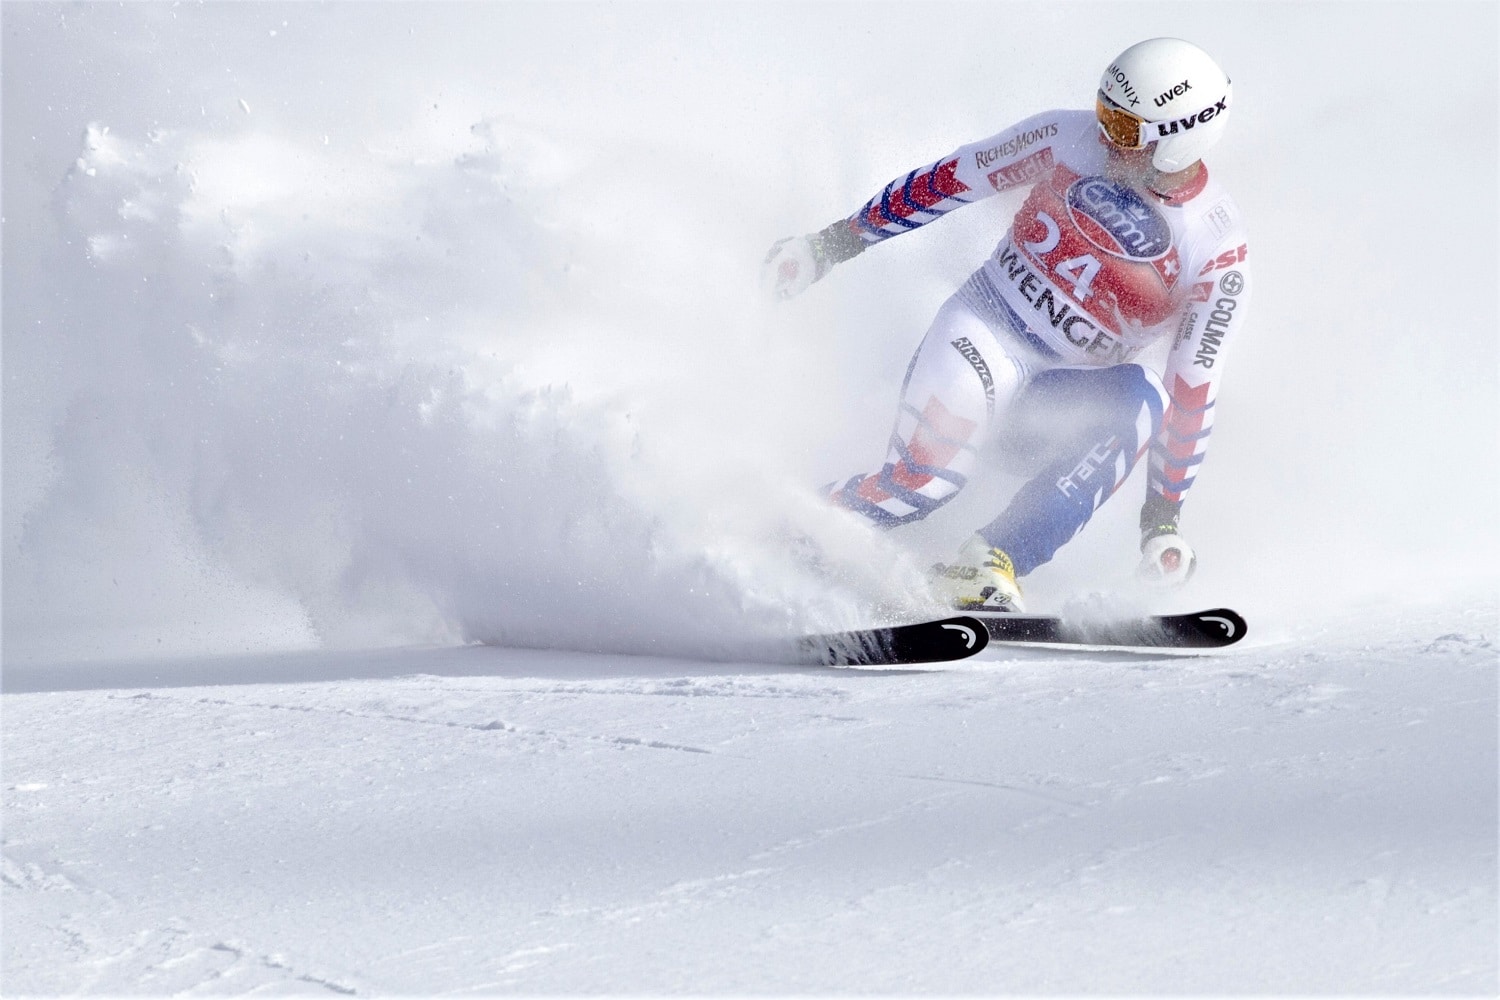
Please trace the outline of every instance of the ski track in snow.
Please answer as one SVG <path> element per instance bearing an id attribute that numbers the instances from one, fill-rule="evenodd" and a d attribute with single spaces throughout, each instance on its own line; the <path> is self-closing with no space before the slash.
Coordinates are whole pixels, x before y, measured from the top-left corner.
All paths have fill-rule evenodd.
<path id="1" fill-rule="evenodd" d="M 347 653 L 238 658 L 219 684 L 154 686 L 96 664 L 8 672 L 5 702 L 5 979 L 18 992 L 278 993 L 501 992 L 1064 991 L 1483 992 L 1495 986 L 1495 613 L 1482 608 L 1352 612 L 1318 627 L 1316 648 L 1300 640 L 1188 658 L 998 650 L 944 670 L 895 672 L 800 669 L 496 649 L 383 651 L 409 673 L 328 680 L 358 659 Z M 283 676 L 293 663 L 309 673 L 301 684 Z M 281 679 L 256 684 L 257 663 Z"/>

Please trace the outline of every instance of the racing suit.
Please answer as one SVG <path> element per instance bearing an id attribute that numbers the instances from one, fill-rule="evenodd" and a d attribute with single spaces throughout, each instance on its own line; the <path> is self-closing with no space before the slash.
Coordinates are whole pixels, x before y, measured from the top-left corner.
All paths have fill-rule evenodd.
<path id="1" fill-rule="evenodd" d="M 1090 111 L 1046 111 L 890 183 L 858 212 L 819 233 L 823 251 L 836 262 L 998 192 L 1029 185 L 1030 192 L 991 256 L 940 309 L 909 365 L 886 461 L 881 469 L 829 487 L 833 501 L 886 526 L 922 519 L 955 496 L 994 444 L 1040 467 L 996 519 L 978 533 L 1011 556 L 1018 576 L 1049 560 L 1120 486 L 1149 449 L 1149 474 L 1141 528 L 1175 529 L 1181 506 L 1207 450 L 1225 351 L 1245 322 L 1250 291 L 1248 247 L 1238 207 L 1203 166 L 1179 189 L 1161 193 L 1132 186 L 1111 165 L 1111 152 Z M 1132 360 L 1162 337 L 1172 342 L 1160 375 Z"/>

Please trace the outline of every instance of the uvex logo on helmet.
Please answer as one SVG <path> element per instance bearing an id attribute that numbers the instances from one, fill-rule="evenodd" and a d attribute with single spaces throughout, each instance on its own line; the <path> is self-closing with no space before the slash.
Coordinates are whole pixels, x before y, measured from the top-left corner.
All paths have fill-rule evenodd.
<path id="1" fill-rule="evenodd" d="M 1154 100 L 1155 106 L 1160 107 L 1165 106 L 1168 102 L 1192 89 L 1189 80 L 1184 80 L 1171 88 L 1158 95 Z"/>
<path id="2" fill-rule="evenodd" d="M 1152 123 L 1156 137 L 1160 138 L 1176 134 L 1180 131 L 1194 128 L 1197 124 L 1204 124 L 1228 110 L 1228 95 L 1218 100 L 1215 104 L 1187 117 Z"/>

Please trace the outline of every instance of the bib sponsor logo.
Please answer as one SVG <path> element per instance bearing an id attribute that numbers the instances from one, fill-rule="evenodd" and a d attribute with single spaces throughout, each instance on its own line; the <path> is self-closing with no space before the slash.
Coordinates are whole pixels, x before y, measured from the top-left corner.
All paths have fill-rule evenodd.
<path id="1" fill-rule="evenodd" d="M 1233 297 L 1238 295 L 1243 291 L 1245 282 L 1242 274 L 1237 271 L 1230 271 L 1220 279 L 1219 286 L 1224 295 Z"/>
<path id="2" fill-rule="evenodd" d="M 1037 276 L 1013 246 L 1002 244 L 1003 249 L 994 258 L 1002 277 L 1009 282 L 1029 305 L 1033 319 L 1022 318 L 1034 331 L 1044 321 L 1063 336 L 1069 343 L 1092 357 L 1108 363 L 1129 358 L 1130 349 L 1113 334 L 1095 324 L 1090 318 L 1054 293 L 1054 289 Z"/>
<path id="3" fill-rule="evenodd" d="M 1055 164 L 1051 147 L 1046 147 L 1022 159 L 990 173 L 987 178 L 996 191 L 1003 191 L 1035 181 L 1052 169 Z"/>
<path id="4" fill-rule="evenodd" d="M 1150 261 L 1163 257 L 1172 249 L 1171 230 L 1165 219 L 1137 193 L 1125 185 L 1100 177 L 1085 177 L 1073 183 L 1065 193 L 1068 210 L 1077 228 L 1095 246 L 1112 255 L 1130 260 Z"/>
<path id="5" fill-rule="evenodd" d="M 1005 142 L 975 154 L 976 163 L 981 168 L 987 168 L 998 159 L 1015 156 L 1036 143 L 1057 136 L 1058 125 L 1054 122 L 1016 135 Z"/>

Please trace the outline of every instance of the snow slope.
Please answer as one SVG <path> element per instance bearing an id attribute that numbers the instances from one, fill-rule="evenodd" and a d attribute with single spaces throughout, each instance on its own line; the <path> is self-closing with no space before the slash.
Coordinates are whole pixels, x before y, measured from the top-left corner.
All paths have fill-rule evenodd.
<path id="1" fill-rule="evenodd" d="M 301 654 L 20 672 L 5 700 L 7 992 L 667 993 L 1016 992 L 1492 993 L 1496 985 L 1495 755 L 1495 615 L 1437 609 L 1346 616 L 1288 642 L 1203 658 L 1012 653 L 938 672 L 803 670 L 490 648 Z"/>
<path id="2" fill-rule="evenodd" d="M 467 992 L 1495 992 L 1497 343 L 1494 334 L 1497 8 L 1481 4 L 1347 5 L 567 5 L 263 5 L 3 5 L 3 865 L 0 986 L 6 993 Z M 1005 482 L 978 487 L 917 532 L 874 537 L 817 502 L 814 487 L 878 461 L 900 375 L 928 317 L 991 247 L 1013 204 L 996 198 L 858 259 L 790 305 L 761 302 L 753 278 L 766 245 L 850 211 L 887 179 L 1042 107 L 1086 104 L 1101 59 L 1152 33 L 1189 36 L 1219 56 L 1236 80 L 1236 125 L 1211 163 L 1251 218 L 1259 286 L 1250 338 L 1233 347 L 1213 451 L 1185 519 L 1204 565 L 1172 607 L 1233 604 L 1252 621 L 1251 644 L 1218 657 L 1160 658 L 1005 651 L 944 671 L 833 671 L 778 665 L 766 645 L 807 629 L 860 624 L 869 602 L 914 594 L 924 565 L 992 514 Z M 1120 500 L 1028 585 L 1039 605 L 1162 600 L 1131 591 L 1135 509 Z"/>

